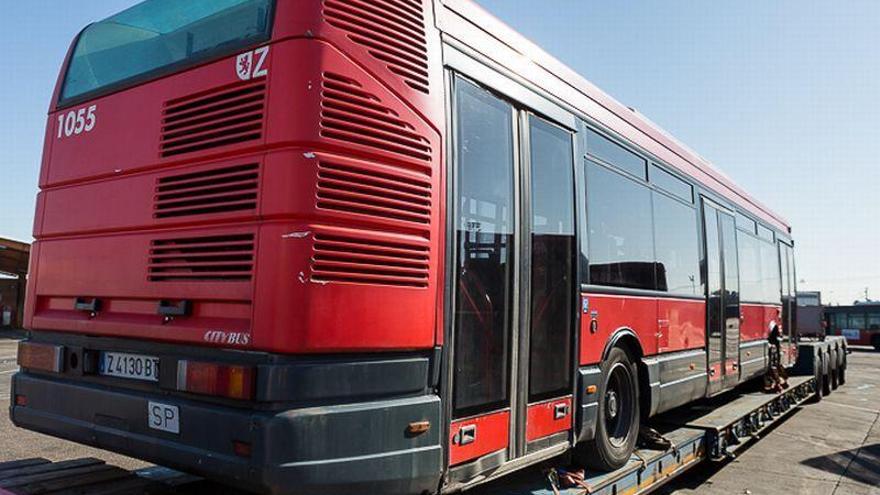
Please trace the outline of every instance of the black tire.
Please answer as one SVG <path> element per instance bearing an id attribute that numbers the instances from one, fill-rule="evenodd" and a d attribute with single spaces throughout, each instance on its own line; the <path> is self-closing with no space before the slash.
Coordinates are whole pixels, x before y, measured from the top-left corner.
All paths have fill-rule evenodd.
<path id="1" fill-rule="evenodd" d="M 822 400 L 824 387 L 823 380 L 824 377 L 823 370 L 821 355 L 816 357 L 817 361 L 814 366 L 815 392 L 812 398 L 811 397 L 811 402 L 817 403 Z"/>
<path id="2" fill-rule="evenodd" d="M 822 393 L 824 397 L 830 395 L 832 390 L 830 380 L 830 372 L 831 366 L 829 362 L 830 355 L 825 354 L 822 361 L 823 366 L 822 368 L 823 380 Z"/>
<path id="3" fill-rule="evenodd" d="M 839 385 L 839 365 L 838 352 L 839 351 L 835 350 L 832 355 L 832 359 L 830 365 L 831 387 L 832 391 L 837 389 Z"/>
<path id="4" fill-rule="evenodd" d="M 845 385 L 846 381 L 845 377 L 846 373 L 847 359 L 846 348 L 840 349 L 841 354 L 840 363 L 838 369 L 838 381 L 839 385 Z"/>
<path id="5" fill-rule="evenodd" d="M 613 348 L 601 366 L 601 374 L 596 431 L 594 439 L 579 445 L 576 451 L 576 460 L 588 468 L 603 471 L 610 471 L 624 466 L 629 460 L 635 448 L 640 424 L 639 393 L 638 377 L 636 365 L 627 352 L 620 348 Z"/>

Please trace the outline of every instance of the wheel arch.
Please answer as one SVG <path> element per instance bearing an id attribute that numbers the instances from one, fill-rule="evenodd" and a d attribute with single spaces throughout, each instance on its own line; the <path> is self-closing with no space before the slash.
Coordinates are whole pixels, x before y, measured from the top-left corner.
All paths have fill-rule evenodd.
<path id="1" fill-rule="evenodd" d="M 624 349 L 633 359 L 637 368 L 637 377 L 639 393 L 639 406 L 644 419 L 650 416 L 655 411 L 655 406 L 659 404 L 659 389 L 656 397 L 652 387 L 651 372 L 648 365 L 643 358 L 645 357 L 644 350 L 639 336 L 631 327 L 622 327 L 615 330 L 607 341 L 602 354 L 602 360 L 606 360 L 612 348 L 618 347 Z"/>

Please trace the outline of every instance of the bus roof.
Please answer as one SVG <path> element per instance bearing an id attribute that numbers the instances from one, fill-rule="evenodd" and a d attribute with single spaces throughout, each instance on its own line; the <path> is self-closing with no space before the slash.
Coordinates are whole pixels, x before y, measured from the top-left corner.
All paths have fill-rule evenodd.
<path id="1" fill-rule="evenodd" d="M 438 25 L 445 36 L 465 45 L 525 79 L 531 84 L 574 107 L 578 111 L 588 116 L 691 177 L 766 223 L 786 233 L 791 232 L 788 222 L 735 184 L 733 180 L 704 158 L 636 111 L 622 104 L 501 21 L 471 0 L 439 0 L 437 11 Z"/>

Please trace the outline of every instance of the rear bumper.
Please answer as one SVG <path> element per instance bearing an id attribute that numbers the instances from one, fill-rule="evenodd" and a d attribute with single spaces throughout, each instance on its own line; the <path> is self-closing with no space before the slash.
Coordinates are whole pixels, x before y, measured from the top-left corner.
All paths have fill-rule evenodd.
<path id="1" fill-rule="evenodd" d="M 246 489 L 271 494 L 291 493 L 328 495 L 354 493 L 414 494 L 438 490 L 442 466 L 440 439 L 440 402 L 436 395 L 339 405 L 329 405 L 269 412 L 227 407 L 158 394 L 110 388 L 18 372 L 13 378 L 11 417 L 17 426 L 135 457 L 221 481 Z M 149 429 L 147 425 L 147 405 L 150 400 L 179 407 L 181 434 L 177 435 Z M 432 426 L 427 432 L 416 436 L 407 435 L 408 423 L 428 420 Z M 250 443 L 252 452 L 249 458 L 235 456 L 233 441 Z M 27 406 L 15 406 L 16 395 L 27 396 Z"/>

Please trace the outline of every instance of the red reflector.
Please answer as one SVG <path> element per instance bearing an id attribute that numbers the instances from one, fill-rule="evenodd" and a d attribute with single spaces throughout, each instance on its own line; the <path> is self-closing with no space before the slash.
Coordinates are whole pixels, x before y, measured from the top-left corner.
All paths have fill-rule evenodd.
<path id="1" fill-rule="evenodd" d="M 62 369 L 62 364 L 64 352 L 64 347 L 45 344 L 39 344 L 28 342 L 20 342 L 18 349 L 18 363 L 20 367 L 30 369 L 54 372 L 60 372 Z"/>
<path id="2" fill-rule="evenodd" d="M 251 444 L 243 442 L 237 441 L 233 441 L 233 449 L 236 456 L 243 457 L 251 457 L 252 447 L 251 449 Z"/>
<path id="3" fill-rule="evenodd" d="M 18 406 L 25 407 L 28 405 L 28 401 L 26 396 L 22 395 L 16 395 L 15 398 L 15 405 Z"/>
<path id="4" fill-rule="evenodd" d="M 229 365 L 189 361 L 179 361 L 178 366 L 178 389 L 184 391 L 198 394 L 225 397 L 242 400 L 253 399 L 255 386 L 254 385 L 256 373 L 255 368 L 249 366 Z"/>

